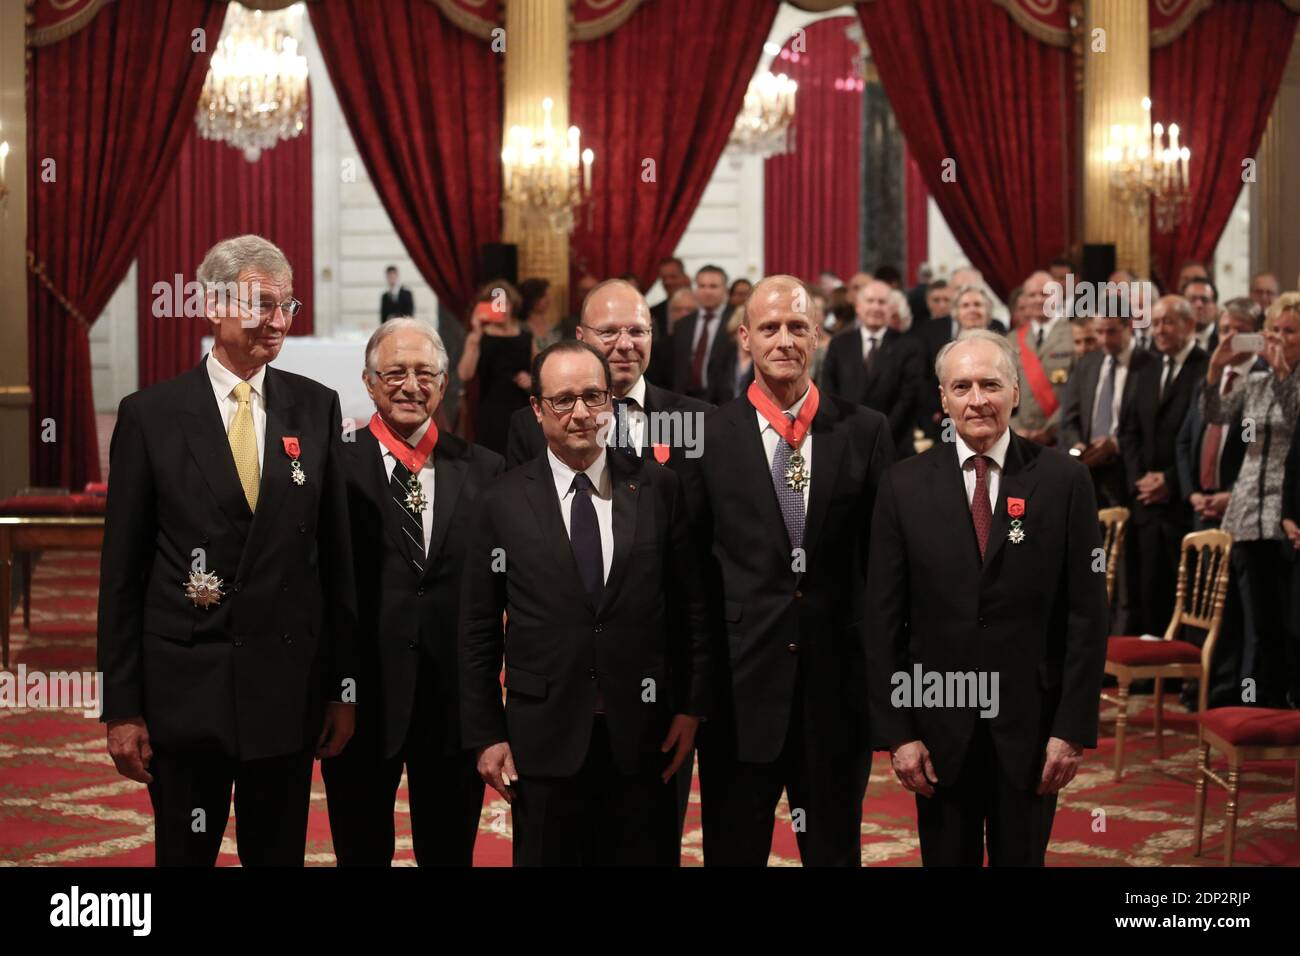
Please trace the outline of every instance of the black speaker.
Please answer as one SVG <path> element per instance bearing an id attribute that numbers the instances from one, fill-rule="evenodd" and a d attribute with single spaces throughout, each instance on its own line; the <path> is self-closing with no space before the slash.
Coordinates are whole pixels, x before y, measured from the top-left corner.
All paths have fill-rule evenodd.
<path id="1" fill-rule="evenodd" d="M 485 243 L 481 248 L 475 279 L 476 285 L 480 286 L 492 280 L 503 279 L 517 286 L 518 248 L 516 244 L 496 243 Z"/>
<path id="2" fill-rule="evenodd" d="M 1084 281 L 1100 284 L 1105 283 L 1116 268 L 1116 248 L 1114 243 L 1108 244 L 1083 244 L 1083 253 L 1082 277 Z"/>

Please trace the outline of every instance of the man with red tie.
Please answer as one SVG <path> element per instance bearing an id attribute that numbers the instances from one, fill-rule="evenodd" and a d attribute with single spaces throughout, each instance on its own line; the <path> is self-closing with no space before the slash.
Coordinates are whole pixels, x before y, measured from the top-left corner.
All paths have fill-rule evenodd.
<path id="1" fill-rule="evenodd" d="M 1002 335 L 972 329 L 942 349 L 935 361 L 944 411 L 954 421 L 955 439 L 894 465 L 881 483 L 872 524 L 867 600 L 872 615 L 865 632 L 872 737 L 876 749 L 889 749 L 896 776 L 916 795 L 923 865 L 982 865 L 986 841 L 990 865 L 1043 865 L 1058 793 L 1076 774 L 1084 747 L 1095 747 L 1108 616 L 1096 506 L 1088 468 L 1071 457 L 1013 434 L 1008 424 L 1019 397 L 1014 348 Z"/>
<path id="2" fill-rule="evenodd" d="M 682 320 L 673 335 L 674 361 L 673 391 L 717 405 L 734 398 L 734 386 L 730 372 L 733 367 L 735 346 L 726 332 L 727 322 L 734 309 L 727 303 L 728 289 L 726 272 L 718 266 L 706 265 L 697 272 L 695 293 L 700 308 L 694 315 Z"/>

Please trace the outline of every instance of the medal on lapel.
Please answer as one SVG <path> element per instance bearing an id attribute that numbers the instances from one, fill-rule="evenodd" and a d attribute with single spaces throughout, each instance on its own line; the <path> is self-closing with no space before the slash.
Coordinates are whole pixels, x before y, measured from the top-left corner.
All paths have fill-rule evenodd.
<path id="1" fill-rule="evenodd" d="M 787 443 L 793 451 L 784 477 L 787 485 L 793 491 L 802 492 L 812 479 L 807 460 L 799 451 L 819 406 L 820 396 L 816 384 L 810 383 L 808 392 L 798 416 L 792 421 L 754 382 L 750 384 L 746 397 L 753 406 Z"/>
<path id="2" fill-rule="evenodd" d="M 438 430 L 435 422 L 430 419 L 426 432 L 417 446 L 413 448 L 399 436 L 393 433 L 377 411 L 372 416 L 368 428 L 384 448 L 406 467 L 411 474 L 405 485 L 406 497 L 403 503 L 413 514 L 420 515 L 428 506 L 428 500 L 419 481 L 418 474 L 430 455 L 438 439 Z"/>
<path id="3" fill-rule="evenodd" d="M 1008 515 L 1011 519 L 1008 540 L 1014 544 L 1021 544 L 1025 539 L 1025 533 L 1022 527 L 1021 519 L 1025 513 L 1025 499 L 1008 497 L 1007 502 Z"/>
<path id="4" fill-rule="evenodd" d="M 188 580 L 185 584 L 185 593 L 195 606 L 206 609 L 219 604 L 224 594 L 221 589 L 224 582 L 216 575 L 205 571 L 192 570 Z"/>
<path id="5" fill-rule="evenodd" d="M 284 436 L 282 441 L 285 452 L 291 459 L 291 478 L 295 485 L 302 486 L 306 480 L 306 476 L 301 467 L 300 460 L 301 451 L 299 441 L 297 437 Z"/>

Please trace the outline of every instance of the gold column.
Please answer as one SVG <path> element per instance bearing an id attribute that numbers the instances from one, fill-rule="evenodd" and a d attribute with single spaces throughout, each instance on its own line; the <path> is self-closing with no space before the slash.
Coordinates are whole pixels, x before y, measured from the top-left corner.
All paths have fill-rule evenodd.
<path id="1" fill-rule="evenodd" d="M 514 125 L 540 130 L 544 121 L 543 99 L 552 99 L 551 124 L 562 133 L 569 127 L 569 45 L 570 33 L 569 4 L 564 0 L 506 0 L 505 21 L 506 41 L 504 102 L 504 129 L 506 136 Z M 518 210 L 506 203 L 503 210 L 503 241 L 518 244 L 518 273 L 520 278 L 538 277 L 550 280 L 550 323 L 555 325 L 567 312 L 569 268 L 569 234 L 537 224 L 525 223 Z"/>
<path id="2" fill-rule="evenodd" d="M 1256 182 L 1250 186 L 1251 247 L 1250 251 L 1251 273 L 1270 271 L 1277 275 L 1282 290 L 1293 290 L 1300 287 L 1296 272 L 1300 269 L 1300 211 L 1300 190 L 1296 186 L 1296 163 L 1300 153 L 1300 30 L 1296 35 L 1284 77 L 1272 110 L 1267 128 L 1256 157 Z"/>
<path id="3" fill-rule="evenodd" d="M 1149 94 L 1149 20 L 1147 3 L 1133 0 L 1087 0 L 1084 42 L 1084 241 L 1088 243 L 1115 243 L 1117 267 L 1131 269 L 1143 277 L 1149 276 L 1149 218 L 1138 219 L 1113 194 L 1110 187 L 1110 169 L 1103 156 L 1113 123 L 1149 129 L 1150 117 L 1141 109 L 1141 100 Z M 1098 30 L 1104 31 L 1105 52 L 1097 51 Z"/>
<path id="4" fill-rule="evenodd" d="M 27 211 L 26 22 L 27 14 L 25 0 L 0 0 L 0 140 L 8 143 L 8 154 L 4 161 L 3 187 L 8 192 L 0 201 L 0 333 L 0 449 L 0 497 L 7 496 L 29 483 L 29 417 L 32 399 L 28 378 L 28 305 L 26 259 Z"/>

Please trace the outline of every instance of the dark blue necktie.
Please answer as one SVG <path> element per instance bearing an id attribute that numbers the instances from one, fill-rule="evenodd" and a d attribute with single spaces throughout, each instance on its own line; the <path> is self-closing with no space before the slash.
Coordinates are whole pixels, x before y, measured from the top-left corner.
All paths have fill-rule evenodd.
<path id="1" fill-rule="evenodd" d="M 571 545 L 580 578 L 593 608 L 599 608 L 604 588 L 604 570 L 600 529 L 592 497 L 594 487 L 589 477 L 584 472 L 574 476 L 572 487 L 573 493 L 570 515 L 570 531 Z"/>

